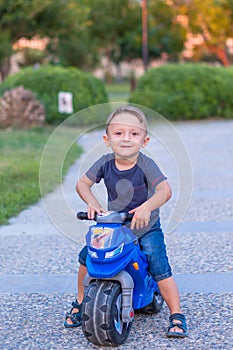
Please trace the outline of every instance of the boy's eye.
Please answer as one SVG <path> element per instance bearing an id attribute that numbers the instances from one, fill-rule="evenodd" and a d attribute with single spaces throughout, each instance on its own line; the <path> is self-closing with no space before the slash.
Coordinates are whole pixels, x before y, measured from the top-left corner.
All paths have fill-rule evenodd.
<path id="1" fill-rule="evenodd" d="M 119 131 L 114 134 L 119 136 L 123 133 Z"/>
<path id="2" fill-rule="evenodd" d="M 140 134 L 137 132 L 132 132 L 133 137 L 134 136 L 138 136 Z"/>

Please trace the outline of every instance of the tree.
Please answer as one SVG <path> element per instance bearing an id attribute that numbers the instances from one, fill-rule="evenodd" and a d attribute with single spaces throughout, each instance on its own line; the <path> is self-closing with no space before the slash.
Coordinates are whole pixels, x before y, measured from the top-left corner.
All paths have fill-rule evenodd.
<path id="1" fill-rule="evenodd" d="M 72 10 L 73 1 L 69 0 L 43 0 L 43 3 L 39 0 L 32 0 L 28 1 L 22 0 L 1 0 L 0 5 L 0 37 L 1 41 L 0 60 L 0 70 L 3 79 L 7 74 L 7 68 L 9 68 L 9 60 L 12 52 L 11 47 L 18 39 L 23 37 L 27 38 L 31 38 L 35 35 L 46 36 L 53 38 L 58 37 L 72 31 L 74 23 L 77 21 Z"/>
<path id="2" fill-rule="evenodd" d="M 115 1 L 107 0 L 82 0 L 80 6 L 80 0 L 69 1 L 69 5 L 76 17 L 76 27 L 74 23 L 71 31 L 67 31 L 60 35 L 58 40 L 53 47 L 62 64 L 80 66 L 85 68 L 89 67 L 93 68 L 98 61 L 98 58 L 102 55 L 108 58 L 108 62 L 114 62 L 118 67 L 121 61 L 129 61 L 133 59 L 142 57 L 142 10 L 139 0 L 119 0 Z M 149 45 L 149 55 L 151 59 L 159 57 L 165 52 L 168 54 L 170 60 L 176 60 L 183 47 L 186 33 L 184 28 L 176 21 L 176 13 L 173 7 L 169 6 L 165 1 L 150 0 L 148 3 L 148 23 Z"/>
<path id="3" fill-rule="evenodd" d="M 42 0 L 0 0 L 0 40 L 3 36 L 0 52 L 0 69 L 3 79 L 7 74 L 12 45 L 21 37 L 30 38 L 36 35 L 49 37 L 48 51 L 61 65 L 72 65 L 86 69 L 95 67 L 100 56 L 104 55 L 118 65 L 124 60 L 129 60 L 142 57 L 142 33 L 140 0 L 119 0 L 115 1 L 107 0 Z M 178 58 L 179 52 L 183 49 L 184 35 L 184 29 L 176 20 L 176 13 L 173 7 L 168 5 L 166 1 L 150 0 L 148 7 L 149 50 L 150 58 L 159 57 L 165 52 L 169 55 L 169 59 L 174 60 Z"/>
<path id="4" fill-rule="evenodd" d="M 141 33 L 140 10 L 139 2 L 135 0 L 121 0 L 115 1 L 100 0 L 92 2 L 91 9 L 88 18 L 88 28 L 92 37 L 96 38 L 98 42 L 98 46 L 101 53 L 117 64 L 126 59 L 128 60 L 140 56 L 141 40 Z"/>
<path id="5" fill-rule="evenodd" d="M 12 54 L 12 46 L 10 38 L 9 32 L 5 30 L 1 31 L 0 32 L 0 44 L 1 42 L 0 49 L 0 75 L 2 78 L 3 79 L 7 76 L 9 69 L 10 64 L 9 59 Z"/>
<path id="6" fill-rule="evenodd" d="M 149 4 L 148 10 L 149 42 L 149 53 L 151 57 L 161 57 L 162 53 L 167 53 L 169 61 L 174 61 L 178 60 L 180 54 L 184 47 L 184 43 L 186 39 L 186 30 L 177 20 L 177 14 L 176 9 L 167 2 L 165 1 L 151 0 L 147 3 Z"/>
<path id="7" fill-rule="evenodd" d="M 99 55 L 97 42 L 96 38 L 92 36 L 89 30 L 89 18 L 88 18 L 92 5 L 92 1 L 88 0 L 71 0 L 64 4 L 68 7 L 67 11 L 69 11 L 69 28 L 57 34 L 57 36 L 51 38 L 47 48 L 48 52 L 53 54 L 55 60 L 59 59 L 59 63 L 65 66 L 73 66 L 89 70 L 90 68 L 94 68 L 99 61 Z"/>
<path id="8" fill-rule="evenodd" d="M 219 60 L 221 61 L 224 66 L 229 66 L 230 64 L 226 46 L 226 39 L 232 36 L 233 28 L 233 1 L 231 0 L 181 0 L 175 0 L 174 3 L 179 12 L 180 13 L 186 15 L 188 19 L 188 30 L 191 34 L 200 36 L 203 43 L 196 46 L 196 50 L 205 50 L 207 53 L 216 55 Z"/>
<path id="9" fill-rule="evenodd" d="M 142 11 L 139 0 L 119 0 L 115 1 L 103 0 L 93 2 L 89 16 L 89 28 L 92 37 L 95 37 L 98 41 L 98 45 L 102 53 L 112 61 L 118 64 L 124 60 L 129 60 L 142 57 Z M 156 57 L 160 57 L 165 51 L 171 60 L 177 59 L 178 55 L 183 49 L 186 33 L 185 29 L 176 20 L 176 11 L 164 1 L 150 0 L 148 3 L 148 41 L 149 57 L 152 59 Z"/>

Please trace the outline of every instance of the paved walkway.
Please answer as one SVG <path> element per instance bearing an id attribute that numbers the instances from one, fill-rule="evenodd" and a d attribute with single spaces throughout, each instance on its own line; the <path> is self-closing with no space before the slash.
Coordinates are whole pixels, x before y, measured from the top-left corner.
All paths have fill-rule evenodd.
<path id="1" fill-rule="evenodd" d="M 168 340 L 165 336 L 168 314 L 166 305 L 160 314 L 153 316 L 136 315 L 130 336 L 126 343 L 118 348 L 123 350 L 160 349 L 220 349 L 229 350 L 233 348 L 233 257 L 232 253 L 233 215 L 233 164 L 232 160 L 233 148 L 233 121 L 212 121 L 204 122 L 176 123 L 176 128 L 182 137 L 190 154 L 193 170 L 193 193 L 189 209 L 181 223 L 173 233 L 165 235 L 171 264 L 180 290 L 182 307 L 187 316 L 190 336 L 183 340 Z M 62 349 L 98 349 L 87 342 L 80 329 L 64 329 L 63 324 L 64 316 L 75 296 L 76 288 L 77 253 L 84 241 L 83 236 L 86 226 L 73 220 L 69 226 L 64 225 L 60 230 L 51 223 L 44 209 L 42 201 L 21 213 L 17 218 L 13 218 L 9 225 L 0 227 L 1 266 L 0 281 L 1 312 L 2 318 L 0 325 L 0 349 Z M 59 197 L 63 191 L 71 213 L 63 212 L 64 218 L 70 214 L 75 217 L 75 211 L 83 209 L 83 204 L 73 192 L 78 173 L 91 159 L 85 154 L 70 170 L 62 186 L 47 198 L 48 207 L 60 206 Z M 175 164 L 171 165 L 170 157 L 156 140 L 152 140 L 149 151 L 155 153 L 160 161 L 174 190 L 174 196 L 162 212 L 163 222 L 168 222 L 177 198 L 176 192 L 179 187 L 179 180 Z M 91 144 L 101 142 L 100 131 L 95 134 L 84 136 L 80 141 L 86 151 Z M 56 224 L 62 221 L 62 210 L 57 210 L 59 218 L 52 218 Z"/>

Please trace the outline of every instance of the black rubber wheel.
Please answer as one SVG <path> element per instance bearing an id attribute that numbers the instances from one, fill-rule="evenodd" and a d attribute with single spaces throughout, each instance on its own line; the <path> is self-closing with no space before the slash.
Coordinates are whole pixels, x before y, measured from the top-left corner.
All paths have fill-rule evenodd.
<path id="1" fill-rule="evenodd" d="M 123 343 L 130 333 L 132 322 L 127 322 L 129 323 L 122 322 L 121 315 L 122 295 L 120 283 L 113 281 L 106 281 L 95 281 L 91 282 L 87 290 L 86 290 L 82 306 L 82 327 L 85 337 L 92 343 L 96 345 L 109 346 L 117 346 Z"/>
<path id="2" fill-rule="evenodd" d="M 150 314 L 155 314 L 161 311 L 162 308 L 164 303 L 164 300 L 161 295 L 157 292 L 155 292 L 153 297 L 153 301 L 150 304 L 139 310 L 138 311 L 143 313 Z"/>

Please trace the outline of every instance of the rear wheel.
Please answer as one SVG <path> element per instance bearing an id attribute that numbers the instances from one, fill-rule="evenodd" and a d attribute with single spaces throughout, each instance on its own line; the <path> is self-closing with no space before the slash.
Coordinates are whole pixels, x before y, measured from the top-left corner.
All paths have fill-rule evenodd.
<path id="1" fill-rule="evenodd" d="M 122 321 L 121 313 L 122 309 L 122 296 L 121 287 L 118 282 L 108 281 L 92 281 L 85 294 L 82 306 L 82 327 L 85 337 L 91 342 L 96 345 L 115 346 L 122 344 L 129 335 L 132 324 L 132 322 L 126 323 Z"/>
<path id="2" fill-rule="evenodd" d="M 164 300 L 161 295 L 157 292 L 155 292 L 153 298 L 152 302 L 150 304 L 139 310 L 141 312 L 149 314 L 152 314 L 160 312 L 163 306 Z"/>
<path id="3" fill-rule="evenodd" d="M 163 307 L 164 301 L 163 297 L 157 292 L 155 292 L 154 295 L 152 305 L 153 303 L 153 313 L 157 313 L 161 311 L 162 307 Z"/>

